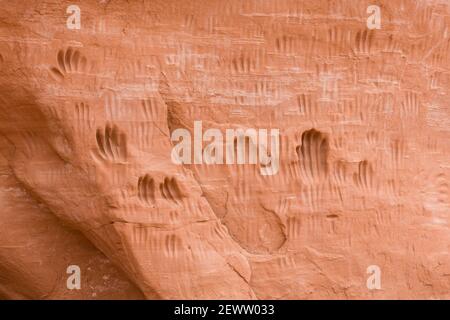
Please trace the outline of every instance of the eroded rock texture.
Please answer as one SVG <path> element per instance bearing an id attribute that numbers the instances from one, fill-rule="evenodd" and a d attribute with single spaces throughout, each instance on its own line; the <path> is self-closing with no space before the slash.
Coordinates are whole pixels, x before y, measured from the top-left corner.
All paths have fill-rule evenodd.
<path id="1" fill-rule="evenodd" d="M 176 1 L 1 1 L 0 9 L 0 296 L 4 298 L 56 298 L 243 299 L 450 298 L 449 218 L 450 212 L 450 33 L 450 8 L 447 1 L 248 0 Z M 193 130 L 194 121 L 202 121 L 204 129 L 280 129 L 280 168 L 276 175 L 261 176 L 259 164 L 206 164 L 176 165 L 171 159 L 171 132 L 179 128 Z M 68 290 L 66 285 L 68 265 L 78 265 L 81 270 L 81 290 Z M 66 8 L 74 3 L 81 9 L 81 29 L 68 29 Z M 381 8 L 381 29 L 367 28 L 367 6 L 375 4 Z M 381 289 L 367 288 L 367 268 L 373 264 L 381 269 Z"/>

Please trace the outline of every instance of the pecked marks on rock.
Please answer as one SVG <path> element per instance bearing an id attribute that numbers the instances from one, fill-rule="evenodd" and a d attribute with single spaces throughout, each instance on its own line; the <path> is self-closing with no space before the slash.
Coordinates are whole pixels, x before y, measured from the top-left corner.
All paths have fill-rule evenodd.
<path id="1" fill-rule="evenodd" d="M 301 220 L 297 217 L 288 217 L 286 221 L 286 230 L 287 238 L 290 240 L 297 239 L 301 237 L 302 233 L 302 229 Z"/>
<path id="2" fill-rule="evenodd" d="M 405 163 L 406 152 L 407 148 L 405 141 L 401 139 L 396 139 L 391 142 L 390 147 L 390 156 L 391 164 L 392 168 L 397 169 L 397 170 L 403 167 Z"/>
<path id="3" fill-rule="evenodd" d="M 51 75 L 58 81 L 63 81 L 67 74 L 76 73 L 83 73 L 87 71 L 87 61 L 86 57 L 81 54 L 79 50 L 69 47 L 66 50 L 62 49 L 58 51 L 57 56 L 57 66 L 50 68 Z"/>
<path id="4" fill-rule="evenodd" d="M 358 172 L 354 173 L 353 178 L 354 182 L 359 189 L 366 193 L 370 193 L 374 188 L 375 186 L 375 182 L 374 171 L 371 164 L 366 160 L 359 162 L 358 168 Z"/>
<path id="5" fill-rule="evenodd" d="M 144 203 L 148 205 L 153 206 L 155 205 L 155 182 L 153 178 L 149 175 L 147 174 L 138 178 L 138 196 L 140 200 Z"/>
<path id="6" fill-rule="evenodd" d="M 93 128 L 95 120 L 91 110 L 91 108 L 88 104 L 83 102 L 78 102 L 80 103 L 75 103 L 74 108 L 74 116 L 76 120 L 77 126 L 76 128 L 82 132 L 87 132 Z"/>
<path id="7" fill-rule="evenodd" d="M 296 37 L 284 34 L 280 36 L 275 39 L 275 49 L 277 53 L 287 55 L 293 55 L 298 52 L 298 45 L 299 41 Z"/>
<path id="8" fill-rule="evenodd" d="M 162 178 L 153 176 L 149 174 L 144 175 L 139 177 L 137 186 L 138 192 L 138 197 L 141 202 L 146 205 L 153 207 L 157 204 L 158 199 L 161 199 L 175 205 L 181 205 L 182 199 L 187 197 L 186 193 L 183 189 L 180 182 L 174 177 L 170 177 L 166 176 Z"/>
<path id="9" fill-rule="evenodd" d="M 313 128 L 302 133 L 302 144 L 296 148 L 297 155 L 300 161 L 301 175 L 305 183 L 313 184 L 316 183 L 321 182 L 327 179 L 329 170 L 328 165 L 329 149 L 330 151 L 329 143 L 329 139 L 327 135 Z"/>
<path id="10" fill-rule="evenodd" d="M 304 209 L 310 212 L 318 212 L 321 208 L 324 201 L 325 188 L 325 184 L 319 184 L 315 185 L 305 185 L 301 187 L 300 194 L 300 198 Z"/>
<path id="11" fill-rule="evenodd" d="M 299 113 L 308 117 L 311 118 L 315 117 L 315 116 L 319 111 L 319 107 L 317 101 L 317 97 L 311 94 L 303 94 L 305 93 L 298 95 L 297 98 L 296 102 L 298 107 Z"/>
<path id="12" fill-rule="evenodd" d="M 348 173 L 348 169 L 345 161 L 344 160 L 340 160 L 336 162 L 335 162 L 333 166 L 333 181 L 336 185 L 341 186 L 342 186 L 346 185 L 347 181 Z"/>
<path id="13" fill-rule="evenodd" d="M 178 253 L 183 252 L 184 248 L 184 245 L 182 239 L 178 236 L 176 234 L 172 233 L 172 234 L 165 235 L 164 244 L 164 254 L 169 258 L 175 258 L 180 254 Z"/>
<path id="14" fill-rule="evenodd" d="M 180 204 L 179 203 L 184 196 L 184 195 L 175 177 L 165 177 L 163 181 L 159 185 L 161 196 L 165 199 L 176 204 Z"/>
<path id="15" fill-rule="evenodd" d="M 121 132 L 117 126 L 113 124 L 107 123 L 104 128 L 98 128 L 96 132 L 96 138 L 98 149 L 100 155 L 103 159 L 114 163 L 126 161 L 127 157 L 127 146 L 126 137 L 125 133 Z"/>
<path id="16" fill-rule="evenodd" d="M 357 32 L 355 38 L 355 48 L 356 53 L 361 54 L 369 54 L 371 50 L 373 42 L 373 38 L 374 34 L 372 31 L 365 29 Z"/>
<path id="17" fill-rule="evenodd" d="M 259 52 L 252 50 L 243 50 L 232 57 L 231 62 L 231 69 L 233 74 L 241 75 L 244 74 L 250 74 L 254 72 L 260 68 L 261 62 L 261 58 Z"/>
<path id="18" fill-rule="evenodd" d="M 417 93 L 411 91 L 407 91 L 406 93 L 405 91 L 401 104 L 401 116 L 404 117 L 415 117 L 419 115 L 420 109 L 420 99 Z"/>

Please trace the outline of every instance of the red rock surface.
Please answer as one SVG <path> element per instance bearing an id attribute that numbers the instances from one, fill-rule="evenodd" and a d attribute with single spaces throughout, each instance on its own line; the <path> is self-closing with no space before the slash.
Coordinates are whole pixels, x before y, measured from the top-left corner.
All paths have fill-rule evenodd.
<path id="1" fill-rule="evenodd" d="M 450 8 L 447 1 L 250 0 L 160 1 L 2 1 L 0 8 L 0 297 L 7 299 L 172 299 L 229 298 L 252 299 L 380 299 L 450 299 L 450 189 L 449 185 L 450 167 Z M 171 132 L 181 127 L 192 130 L 194 121 L 202 121 L 204 129 L 251 128 L 280 129 L 280 171 L 275 175 L 261 176 L 258 165 L 175 165 L 171 160 Z M 81 290 L 69 290 L 66 286 L 68 265 L 81 267 Z M 368 266 L 380 266 L 382 288 L 372 291 L 366 286 Z M 66 8 L 75 3 L 81 10 L 81 29 L 68 29 Z M 367 29 L 367 7 L 374 4 L 381 8 L 381 29 Z"/>

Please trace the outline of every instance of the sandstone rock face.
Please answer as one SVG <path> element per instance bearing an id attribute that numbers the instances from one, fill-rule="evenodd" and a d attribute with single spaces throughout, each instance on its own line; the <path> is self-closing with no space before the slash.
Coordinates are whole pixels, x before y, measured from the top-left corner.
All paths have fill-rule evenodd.
<path id="1" fill-rule="evenodd" d="M 242 0 L 182 1 L 4 1 L 0 1 L 0 274 L 0 297 L 7 299 L 318 299 L 450 299 L 450 128 L 450 7 L 447 1 Z M 223 134 L 223 160 L 229 150 L 239 152 L 239 143 L 243 141 L 245 159 L 250 160 L 252 147 L 259 150 L 257 162 L 208 163 L 204 156 L 209 151 L 219 160 L 219 149 L 209 150 L 205 132 Z M 266 150 L 249 137 L 225 141 L 227 129 L 279 132 L 279 145 L 268 143 Z M 189 132 L 193 149 L 182 154 L 192 160 L 179 165 L 174 159 L 175 132 Z M 68 266 L 79 266 L 81 287 L 68 289 Z M 378 6 L 381 16 L 378 27 L 370 25 L 370 5 Z M 263 172 L 276 163 L 278 168 L 268 175 Z M 262 164 L 263 154 L 272 159 Z"/>

